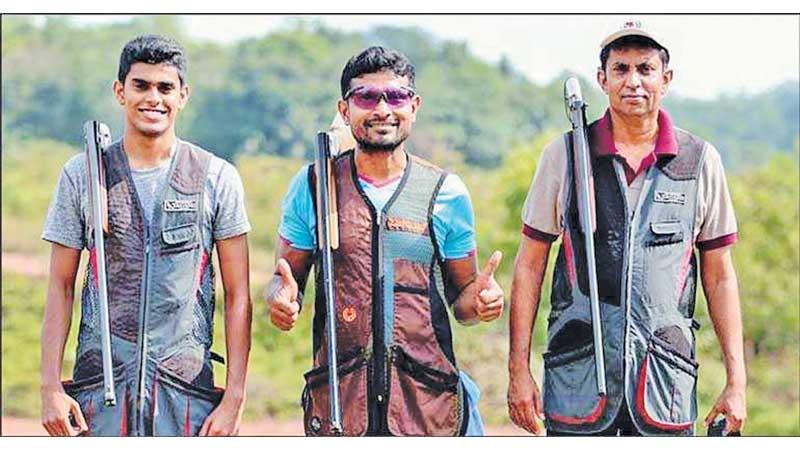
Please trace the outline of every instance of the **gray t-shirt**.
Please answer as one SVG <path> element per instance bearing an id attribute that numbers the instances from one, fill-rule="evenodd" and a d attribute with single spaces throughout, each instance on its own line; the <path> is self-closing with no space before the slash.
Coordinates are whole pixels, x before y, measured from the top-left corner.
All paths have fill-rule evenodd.
<path id="1" fill-rule="evenodd" d="M 83 152 L 69 159 L 63 168 L 48 210 L 41 239 L 79 250 L 86 248 L 89 229 L 90 206 L 88 200 L 88 188 L 86 156 Z M 205 184 L 205 216 L 203 220 L 204 248 L 210 248 L 213 241 L 222 240 L 249 232 L 251 228 L 246 211 L 244 189 L 237 170 L 233 165 L 218 157 L 212 157 Z M 148 221 L 152 215 L 154 199 L 166 181 L 169 165 L 168 160 L 165 167 L 133 171 L 134 183 Z"/>
<path id="2" fill-rule="evenodd" d="M 153 213 L 155 199 L 158 192 L 162 192 L 166 187 L 170 164 L 171 159 L 167 159 L 157 167 L 137 170 L 131 168 L 131 173 L 137 194 L 148 226 L 152 226 L 151 221 Z"/>

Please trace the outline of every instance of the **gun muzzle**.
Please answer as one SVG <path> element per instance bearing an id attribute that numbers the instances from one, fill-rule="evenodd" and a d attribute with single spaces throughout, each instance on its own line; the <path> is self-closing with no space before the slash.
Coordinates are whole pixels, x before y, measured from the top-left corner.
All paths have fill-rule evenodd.
<path id="1" fill-rule="evenodd" d="M 568 101 L 574 98 L 578 100 L 582 100 L 582 95 L 579 80 L 575 77 L 569 77 L 565 83 L 565 97 Z"/>
<path id="2" fill-rule="evenodd" d="M 98 132 L 97 133 L 100 146 L 101 149 L 104 150 L 111 144 L 111 132 L 109 127 L 104 123 L 97 123 L 97 128 Z"/>
<path id="3" fill-rule="evenodd" d="M 586 104 L 583 98 L 579 81 L 578 81 L 577 77 L 571 76 L 565 81 L 564 90 L 565 106 L 567 116 L 574 129 L 581 125 L 579 119 L 583 117 Z"/>
<path id="4" fill-rule="evenodd" d="M 566 104 L 568 108 L 568 112 L 578 110 L 584 106 L 584 102 L 579 81 L 576 77 L 570 77 L 565 81 L 564 88 L 564 93 Z"/>

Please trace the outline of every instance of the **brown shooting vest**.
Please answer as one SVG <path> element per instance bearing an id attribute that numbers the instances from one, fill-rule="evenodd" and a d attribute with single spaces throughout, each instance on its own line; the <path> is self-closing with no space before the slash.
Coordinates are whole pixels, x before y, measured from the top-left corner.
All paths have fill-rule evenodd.
<path id="1" fill-rule="evenodd" d="M 376 210 L 359 185 L 353 150 L 336 157 L 333 167 L 339 213 L 340 246 L 333 254 L 336 300 L 336 326 L 343 427 L 345 435 L 383 434 L 402 435 L 462 435 L 466 427 L 466 403 L 452 347 L 452 339 L 445 301 L 440 257 L 431 220 L 434 201 L 446 175 L 442 170 L 410 154 L 404 173 L 396 192 L 381 211 Z M 325 329 L 325 303 L 322 286 L 317 282 L 314 324 L 314 368 L 305 374 L 306 386 L 303 393 L 304 422 L 306 435 L 330 435 L 328 369 Z M 314 186 L 313 165 L 309 170 L 310 186 Z M 317 280 L 321 280 L 319 259 L 317 259 Z"/>

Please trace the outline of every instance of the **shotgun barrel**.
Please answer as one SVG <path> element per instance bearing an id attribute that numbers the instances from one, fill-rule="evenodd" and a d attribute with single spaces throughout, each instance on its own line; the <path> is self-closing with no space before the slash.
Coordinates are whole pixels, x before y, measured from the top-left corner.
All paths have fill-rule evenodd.
<path id="1" fill-rule="evenodd" d="M 97 279 L 96 278 L 99 304 L 99 313 L 104 391 L 104 402 L 106 406 L 115 406 L 116 400 L 112 363 L 107 284 L 106 258 L 104 244 L 104 239 L 109 230 L 108 223 L 107 196 L 103 160 L 102 156 L 111 141 L 111 135 L 109 127 L 105 124 L 97 121 L 88 121 L 84 125 L 85 148 L 88 166 L 90 185 L 88 190 L 91 206 L 91 212 Z"/>
<path id="2" fill-rule="evenodd" d="M 596 225 L 594 202 L 594 190 L 587 134 L 586 118 L 585 114 L 586 104 L 582 96 L 580 84 L 577 78 L 569 77 L 566 81 L 564 87 L 564 93 L 568 117 L 572 128 L 573 177 L 575 182 L 580 225 L 584 237 L 592 322 L 597 389 L 600 396 L 606 395 L 606 386 L 602 329 L 598 292 L 594 240 L 594 232 Z"/>
<path id="3" fill-rule="evenodd" d="M 323 283 L 326 309 L 326 327 L 328 372 L 330 407 L 330 417 L 331 431 L 335 436 L 343 433 L 339 392 L 336 328 L 336 295 L 333 274 L 333 250 L 338 248 L 338 220 L 335 189 L 332 170 L 331 149 L 335 148 L 332 135 L 325 132 L 319 132 L 317 136 L 317 150 L 315 155 L 316 193 L 317 240 L 321 258 Z"/>

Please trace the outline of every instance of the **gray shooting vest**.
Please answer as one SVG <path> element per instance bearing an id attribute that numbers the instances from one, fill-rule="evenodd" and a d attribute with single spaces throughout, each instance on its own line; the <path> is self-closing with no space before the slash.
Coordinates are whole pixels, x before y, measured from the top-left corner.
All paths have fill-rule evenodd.
<path id="1" fill-rule="evenodd" d="M 696 399 L 697 368 L 694 331 L 699 325 L 693 320 L 697 274 L 693 240 L 698 179 L 705 142 L 685 131 L 675 128 L 679 150 L 676 156 L 662 158 L 647 170 L 638 205 L 628 205 L 625 196 L 626 179 L 622 163 L 611 156 L 592 156 L 597 222 L 595 245 L 607 388 L 607 396 L 597 395 L 588 282 L 583 234 L 580 230 L 572 165 L 568 164 L 567 210 L 562 218 L 563 235 L 554 270 L 551 300 L 552 309 L 548 321 L 548 346 L 545 354 L 544 405 L 547 429 L 577 434 L 598 433 L 611 425 L 621 408 L 627 408 L 637 429 L 645 435 L 691 435 L 697 414 Z M 566 134 L 568 161 L 572 161 L 571 135 Z"/>
<path id="2" fill-rule="evenodd" d="M 443 271 L 432 224 L 433 204 L 446 174 L 440 169 L 410 154 L 405 171 L 396 192 L 381 211 L 376 210 L 359 185 L 353 151 L 338 155 L 333 165 L 339 217 L 340 246 L 333 254 L 336 297 L 336 329 L 344 435 L 382 435 L 451 436 L 466 432 L 468 407 L 453 352 L 452 337 L 444 294 Z M 306 384 L 302 397 L 305 431 L 308 436 L 330 435 L 330 421 L 325 302 L 317 260 L 317 284 L 313 332 L 314 368 L 305 374 Z M 313 164 L 309 170 L 309 186 L 314 186 Z"/>
<path id="3" fill-rule="evenodd" d="M 111 407 L 104 406 L 95 248 L 91 232 L 88 246 L 90 257 L 81 298 L 81 320 L 73 379 L 64 383 L 65 391 L 78 402 L 89 426 L 89 436 L 196 435 L 205 419 L 221 399 L 222 390 L 214 387 L 211 363 L 212 324 L 214 307 L 214 275 L 211 260 L 212 248 L 205 248 L 202 240 L 205 182 L 211 154 L 180 140 L 168 174 L 169 185 L 156 201 L 152 219 L 154 227 L 147 227 L 122 144 L 118 140 L 103 155 L 107 184 L 109 233 L 105 241 L 113 367 L 118 405 Z"/>

